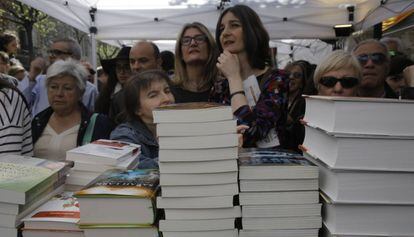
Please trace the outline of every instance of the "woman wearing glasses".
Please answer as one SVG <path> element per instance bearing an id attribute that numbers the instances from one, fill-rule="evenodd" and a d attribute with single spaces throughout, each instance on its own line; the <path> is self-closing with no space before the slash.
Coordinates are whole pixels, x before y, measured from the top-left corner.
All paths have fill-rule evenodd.
<path id="1" fill-rule="evenodd" d="M 353 55 L 342 50 L 338 50 L 333 52 L 323 61 L 318 65 L 315 71 L 314 76 L 314 82 L 317 88 L 319 95 L 330 96 L 356 96 L 358 91 L 358 86 L 361 80 L 362 76 L 361 67 L 359 63 Z"/>
<path id="2" fill-rule="evenodd" d="M 218 56 L 218 52 L 215 41 L 207 28 L 202 24 L 198 22 L 194 22 L 185 25 L 178 36 L 175 51 L 175 74 L 173 78 L 174 85 L 171 88 L 177 103 L 188 102 L 208 101 L 210 90 L 217 77 L 216 61 Z"/>
<path id="3" fill-rule="evenodd" d="M 243 147 L 271 147 L 284 146 L 285 140 L 285 129 L 287 110 L 287 84 L 285 72 L 271 69 L 271 57 L 269 47 L 269 36 L 256 12 L 244 5 L 236 5 L 223 11 L 218 21 L 216 31 L 216 37 L 221 54 L 218 58 L 217 67 L 226 79 L 215 82 L 211 97 L 212 101 L 231 105 L 233 112 L 239 123 L 250 127 L 243 134 Z"/>

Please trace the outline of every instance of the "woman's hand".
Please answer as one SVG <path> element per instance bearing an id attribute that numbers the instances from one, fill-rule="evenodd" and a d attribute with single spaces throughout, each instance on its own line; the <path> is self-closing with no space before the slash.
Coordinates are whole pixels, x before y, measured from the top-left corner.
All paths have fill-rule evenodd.
<path id="1" fill-rule="evenodd" d="M 218 58 L 218 61 L 216 65 L 218 69 L 222 72 L 227 79 L 231 82 L 231 80 L 241 80 L 240 71 L 240 66 L 238 56 L 235 54 L 233 54 L 228 51 L 224 51 Z"/>
<path id="2" fill-rule="evenodd" d="M 243 145 L 243 133 L 250 127 L 246 125 L 238 125 L 236 128 L 238 136 L 238 147 L 242 147 Z"/>

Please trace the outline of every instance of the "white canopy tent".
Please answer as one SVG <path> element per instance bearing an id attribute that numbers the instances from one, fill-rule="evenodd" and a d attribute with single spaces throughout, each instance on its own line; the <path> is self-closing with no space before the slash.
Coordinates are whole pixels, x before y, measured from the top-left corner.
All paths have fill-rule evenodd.
<path id="1" fill-rule="evenodd" d="M 174 40 L 183 24 L 194 21 L 198 21 L 204 24 L 213 32 L 215 31 L 217 20 L 223 8 L 237 4 L 249 5 L 258 13 L 269 33 L 271 39 L 333 38 L 335 35 L 333 25 L 348 23 L 348 6 L 355 6 L 354 21 L 354 28 L 358 30 L 367 28 L 390 17 L 414 8 L 414 0 L 221 0 L 103 0 L 18 0 L 87 33 L 91 32 L 93 51 L 95 47 L 95 39 L 106 40 L 137 40 L 141 39 L 152 40 Z M 96 58 L 92 58 L 93 64 L 96 65 Z M 96 57 L 94 50 L 91 55 Z"/>

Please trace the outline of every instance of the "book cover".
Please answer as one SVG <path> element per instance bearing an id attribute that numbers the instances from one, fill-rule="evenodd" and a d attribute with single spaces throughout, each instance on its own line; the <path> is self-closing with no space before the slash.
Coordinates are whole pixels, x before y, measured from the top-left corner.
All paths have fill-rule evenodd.
<path id="1" fill-rule="evenodd" d="M 253 166 L 272 165 L 295 166 L 315 166 L 301 155 L 297 153 L 267 149 L 253 149 L 245 149 L 240 151 L 239 156 L 239 166 Z"/>
<path id="2" fill-rule="evenodd" d="M 137 155 L 140 150 L 140 146 L 136 144 L 129 143 L 120 141 L 100 139 L 94 142 L 81 146 L 77 147 L 71 150 L 67 151 L 66 156 L 67 160 L 75 161 L 79 161 L 87 163 L 97 163 L 102 164 L 115 165 L 119 162 L 123 161 L 131 156 Z"/>
<path id="3" fill-rule="evenodd" d="M 149 169 L 126 170 L 113 169 L 105 172 L 90 183 L 83 189 L 75 193 L 75 197 L 97 197 L 95 196 L 103 197 L 107 196 L 111 197 L 116 196 L 122 197 L 123 196 L 133 196 L 143 198 L 154 198 L 159 188 L 159 170 Z"/>
<path id="4" fill-rule="evenodd" d="M 43 187 L 49 186 L 61 177 L 66 175 L 67 169 L 65 169 L 66 165 L 65 163 L 29 157 L 26 157 L 15 155 L 0 156 L 0 202 L 23 204 L 30 201 L 32 196 L 33 197 L 38 194 L 37 190 L 43 190 Z"/>

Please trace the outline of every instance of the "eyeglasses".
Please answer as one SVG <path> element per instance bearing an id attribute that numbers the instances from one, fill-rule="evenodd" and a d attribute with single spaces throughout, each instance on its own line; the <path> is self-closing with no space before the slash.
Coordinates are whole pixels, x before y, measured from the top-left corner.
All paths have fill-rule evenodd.
<path id="1" fill-rule="evenodd" d="M 303 75 L 302 73 L 298 72 L 294 72 L 289 74 L 289 78 L 302 79 Z"/>
<path id="2" fill-rule="evenodd" d="M 326 77 L 322 77 L 319 82 L 322 85 L 326 87 L 331 88 L 333 87 L 339 82 L 343 88 L 348 88 L 346 89 L 352 88 L 359 84 L 359 79 L 354 77 L 347 77 L 337 78 L 332 76 L 328 76 Z"/>
<path id="3" fill-rule="evenodd" d="M 370 59 L 374 64 L 378 65 L 382 65 L 387 59 L 386 55 L 382 53 L 373 53 L 371 54 L 362 54 L 357 56 L 357 58 L 360 64 L 363 66 L 367 64 Z"/>
<path id="4" fill-rule="evenodd" d="M 67 52 L 56 49 L 52 49 L 47 51 L 49 55 L 55 57 L 63 55 L 72 55 L 72 53 L 71 52 Z"/>
<path id="5" fill-rule="evenodd" d="M 124 71 L 125 72 L 130 72 L 131 70 L 131 69 L 129 64 L 116 64 L 116 68 L 115 66 L 116 71 L 120 72 Z"/>
<path id="6" fill-rule="evenodd" d="M 194 40 L 197 44 L 201 44 L 205 42 L 206 42 L 207 38 L 205 35 L 197 35 L 193 37 L 187 36 L 183 37 L 181 40 L 181 45 L 186 46 L 190 45 L 192 40 Z"/>

